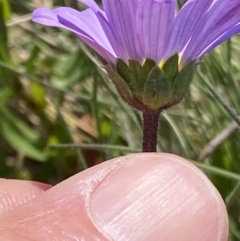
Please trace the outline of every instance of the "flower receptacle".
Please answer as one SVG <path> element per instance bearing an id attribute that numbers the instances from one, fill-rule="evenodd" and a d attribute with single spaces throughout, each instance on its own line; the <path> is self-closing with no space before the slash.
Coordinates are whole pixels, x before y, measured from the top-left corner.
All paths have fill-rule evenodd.
<path id="1" fill-rule="evenodd" d="M 152 60 L 146 59 L 142 65 L 140 63 L 134 60 L 130 60 L 126 63 L 118 58 L 115 68 L 108 66 L 104 66 L 109 76 L 122 98 L 131 106 L 141 111 L 146 109 L 157 110 L 161 110 L 166 109 L 180 102 L 187 93 L 194 74 L 194 61 L 185 66 L 184 68 L 179 71 L 178 62 L 179 56 L 176 54 L 167 60 L 161 67 Z"/>

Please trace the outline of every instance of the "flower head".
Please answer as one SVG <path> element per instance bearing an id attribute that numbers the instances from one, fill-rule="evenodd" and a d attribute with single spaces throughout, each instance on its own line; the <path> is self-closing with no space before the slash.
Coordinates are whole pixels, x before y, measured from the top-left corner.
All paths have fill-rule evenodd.
<path id="1" fill-rule="evenodd" d="M 116 63 L 117 58 L 124 60 L 133 59 L 141 62 L 148 58 L 152 59 L 156 62 L 165 61 L 170 57 L 177 53 L 181 56 L 181 65 L 186 65 L 187 63 L 200 57 L 239 31 L 240 13 L 240 0 L 188 0 L 179 11 L 176 12 L 176 0 L 103 0 L 103 10 L 92 0 L 77 0 L 90 7 L 86 10 L 80 12 L 68 7 L 60 7 L 53 10 L 42 8 L 35 10 L 33 14 L 33 21 L 46 25 L 51 26 L 64 28 L 70 30 L 102 56 L 110 63 Z"/>
<path id="2" fill-rule="evenodd" d="M 141 110 L 145 108 L 158 109 L 169 107 L 179 102 L 185 95 L 192 78 L 194 61 L 201 57 L 232 36 L 240 31 L 240 0 L 188 0 L 181 9 L 177 11 L 177 0 L 102 0 L 103 10 L 98 6 L 94 0 L 77 0 L 89 8 L 80 12 L 68 7 L 59 7 L 53 10 L 42 8 L 35 10 L 33 14 L 33 21 L 45 25 L 64 28 L 70 30 L 106 60 L 113 69 L 107 68 L 108 74 L 124 99 L 131 105 Z"/>

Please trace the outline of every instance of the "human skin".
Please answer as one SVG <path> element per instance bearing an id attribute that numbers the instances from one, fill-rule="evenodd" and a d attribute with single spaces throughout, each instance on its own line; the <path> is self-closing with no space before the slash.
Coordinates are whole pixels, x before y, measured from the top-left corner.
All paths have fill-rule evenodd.
<path id="1" fill-rule="evenodd" d="M 81 241 L 162 241 L 228 241 L 228 220 L 225 206 L 219 193 L 203 173 L 189 162 L 175 155 L 160 153 L 142 153 L 140 154 L 133 154 L 111 160 L 83 171 L 53 187 L 48 185 L 29 181 L 23 181 L 0 179 L 0 241 L 6 241 Z"/>

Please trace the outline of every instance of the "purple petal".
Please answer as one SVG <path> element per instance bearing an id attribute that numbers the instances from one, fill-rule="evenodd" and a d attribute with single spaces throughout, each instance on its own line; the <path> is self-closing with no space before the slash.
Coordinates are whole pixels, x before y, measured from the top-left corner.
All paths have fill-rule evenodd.
<path id="1" fill-rule="evenodd" d="M 164 59 L 167 59 L 176 53 L 182 52 L 181 51 L 187 43 L 192 35 L 197 25 L 197 24 L 205 14 L 211 5 L 213 0 L 188 0 L 186 4 L 181 8 L 174 20 L 173 25 L 169 39 L 164 56 Z"/>
<path id="2" fill-rule="evenodd" d="M 44 25 L 64 28 L 69 30 L 74 33 L 108 61 L 115 62 L 116 56 L 97 18 L 93 11 L 89 9 L 82 12 L 79 12 L 73 9 L 65 7 L 60 7 L 52 11 L 48 9 L 42 8 L 37 9 L 33 13 L 33 18 L 32 16 L 33 21 Z M 88 20 L 91 19 L 91 21 Z"/>
<path id="3" fill-rule="evenodd" d="M 191 40 L 188 45 L 183 55 L 182 61 L 185 62 L 189 61 L 189 60 L 197 58 L 203 50 L 218 38 L 224 33 L 236 25 L 240 20 L 240 13 L 239 15 L 240 7 L 240 0 L 215 0 L 214 3 L 208 11 L 207 13 L 202 19 L 194 33 Z"/>
<path id="4" fill-rule="evenodd" d="M 137 35 L 135 18 L 136 10 L 138 4 L 138 0 L 103 0 L 104 9 L 108 20 L 118 37 L 123 49 L 125 53 L 129 59 L 135 59 L 141 61 L 142 59 L 142 53 L 140 44 Z"/>
<path id="5" fill-rule="evenodd" d="M 198 57 L 198 58 L 202 56 L 207 53 L 213 49 L 217 46 L 224 42 L 224 41 L 228 39 L 232 36 L 238 33 L 240 33 L 240 23 L 238 24 L 228 31 L 221 36 L 206 48 Z"/>
<path id="6" fill-rule="evenodd" d="M 60 7 L 53 10 L 53 11 L 58 17 L 60 21 L 60 23 L 66 26 L 71 28 L 72 25 L 72 29 L 77 28 L 76 30 L 80 32 L 82 31 L 87 35 L 88 35 L 102 46 L 106 48 L 109 52 L 114 53 L 112 47 L 109 42 L 97 18 L 94 12 L 90 9 L 80 12 L 68 7 Z"/>
<path id="7" fill-rule="evenodd" d="M 116 33 L 114 28 L 109 23 L 105 12 L 99 8 L 95 1 L 91 0 L 76 0 L 80 2 L 81 2 L 90 8 L 94 11 L 104 31 L 115 52 L 118 57 L 124 60 L 126 60 L 128 59 L 128 55 L 126 54 L 126 50 L 124 53 L 123 47 L 119 40 L 119 38 Z"/>
<path id="8" fill-rule="evenodd" d="M 93 0 L 76 0 L 84 4 L 90 8 L 95 12 L 102 12 L 100 13 L 105 14 L 103 10 L 101 10 L 97 3 Z"/>
<path id="9" fill-rule="evenodd" d="M 100 23 L 113 48 L 115 53 L 116 53 L 117 57 L 123 60 L 127 60 L 126 61 L 129 59 L 128 55 L 124 49 L 124 48 L 119 39 L 115 30 L 110 24 L 107 20 L 102 14 L 97 12 L 96 15 L 98 18 Z"/>
<path id="10" fill-rule="evenodd" d="M 142 0 L 139 4 L 137 11 L 136 19 L 137 25 L 137 30 L 142 42 L 144 47 L 145 57 L 150 58 L 158 62 L 162 59 L 166 46 L 171 28 L 171 25 L 174 19 L 175 12 L 176 6 L 176 0 Z"/>
<path id="11" fill-rule="evenodd" d="M 79 34 L 75 34 L 83 41 L 94 50 L 101 56 L 102 56 L 103 60 L 104 58 L 106 62 L 112 64 L 116 64 L 117 58 L 115 54 L 110 53 L 104 48 L 96 42 L 95 41 L 91 41 L 83 36 Z"/>
<path id="12" fill-rule="evenodd" d="M 218 38 L 224 33 L 236 25 L 240 20 L 240 4 L 239 2 L 239 6 L 234 7 L 233 10 L 226 15 L 217 23 L 210 29 L 209 30 L 205 36 L 206 36 L 196 52 L 193 54 L 197 56 L 198 55 L 208 46 Z"/>
<path id="13" fill-rule="evenodd" d="M 50 10 L 45 8 L 38 8 L 33 12 L 32 19 L 34 22 L 39 23 L 43 25 L 57 27 L 62 27 L 62 26 L 58 21 L 56 14 Z"/>

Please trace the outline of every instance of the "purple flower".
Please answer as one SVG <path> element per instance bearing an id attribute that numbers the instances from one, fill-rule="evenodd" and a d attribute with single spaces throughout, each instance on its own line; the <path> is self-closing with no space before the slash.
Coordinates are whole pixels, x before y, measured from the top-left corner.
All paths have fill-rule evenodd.
<path id="1" fill-rule="evenodd" d="M 98 53 L 110 64 L 115 64 L 118 58 L 126 61 L 130 59 L 136 60 L 142 63 L 146 59 L 152 59 L 157 63 L 165 61 L 175 54 L 179 54 L 180 58 L 180 64 L 182 67 L 191 61 L 198 59 L 218 45 L 240 31 L 240 0 L 188 0 L 180 10 L 176 12 L 177 4 L 177 0 L 102 0 L 103 4 L 103 10 L 92 0 L 77 0 L 90 7 L 86 10 L 80 12 L 68 7 L 60 7 L 53 10 L 42 8 L 35 10 L 33 14 L 33 21 L 45 25 L 64 28 L 71 31 Z"/>

